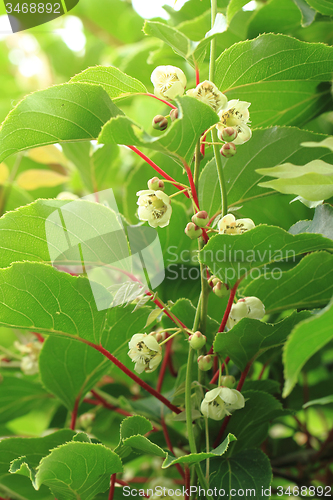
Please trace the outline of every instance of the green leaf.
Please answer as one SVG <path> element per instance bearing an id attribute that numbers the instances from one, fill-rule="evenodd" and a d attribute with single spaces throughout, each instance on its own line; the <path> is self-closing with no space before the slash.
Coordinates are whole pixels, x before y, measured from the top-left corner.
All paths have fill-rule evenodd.
<path id="1" fill-rule="evenodd" d="M 311 201 L 319 201 L 333 197 L 333 164 L 327 167 L 327 174 L 317 173 L 306 173 L 300 176 L 291 178 L 280 178 L 258 184 L 260 187 L 269 188 L 285 194 L 292 194 L 300 196 Z M 297 167 L 293 166 L 294 170 Z"/>
<path id="2" fill-rule="evenodd" d="M 122 441 L 132 436 L 139 435 L 145 436 L 144 435 L 149 432 L 153 429 L 152 424 L 145 418 L 139 415 L 128 417 L 123 420 L 120 427 L 121 439 Z"/>
<path id="3" fill-rule="evenodd" d="M 147 93 L 146 87 L 137 79 L 127 75 L 115 67 L 105 66 L 96 66 L 89 68 L 74 76 L 70 81 L 70 83 L 88 83 L 101 86 L 107 93 L 112 100 L 116 101 L 132 94 L 143 93 Z"/>
<path id="4" fill-rule="evenodd" d="M 214 458 L 218 456 L 222 456 L 226 452 L 228 448 L 230 443 L 236 440 L 236 437 L 232 434 L 229 433 L 225 439 L 218 447 L 214 449 L 209 452 L 193 453 L 186 455 L 180 456 L 182 457 L 177 458 L 172 455 L 168 454 L 167 458 L 163 461 L 162 470 L 178 463 L 192 465 L 200 462 L 209 458 Z"/>
<path id="5" fill-rule="evenodd" d="M 157 456 L 163 458 L 167 455 L 167 452 L 155 444 L 151 442 L 148 438 L 140 435 L 136 435 L 125 439 L 122 442 L 122 446 L 129 448 L 136 453 L 145 455 L 145 454 Z"/>
<path id="6" fill-rule="evenodd" d="M 333 155 L 318 148 L 309 151 L 301 146 L 302 142 L 319 138 L 316 134 L 295 128 L 285 127 L 271 127 L 263 130 L 254 130 L 251 140 L 238 148 L 236 157 L 228 159 L 222 158 L 224 174 L 226 181 L 229 206 L 238 206 L 255 200 L 278 194 L 266 189 L 261 188 L 257 184 L 265 178 L 259 175 L 256 170 L 260 164 L 268 168 L 287 161 L 300 164 L 317 159 L 333 161 Z M 221 197 L 216 168 L 214 159 L 205 166 L 200 175 L 199 190 L 198 196 L 201 209 L 207 211 L 212 216 L 221 208 Z M 286 215 L 291 211 L 288 205 L 284 211 Z M 283 217 L 282 212 L 279 217 Z M 280 210 L 284 209 L 281 205 Z"/>
<path id="7" fill-rule="evenodd" d="M 158 22 L 152 21 L 145 21 L 143 29 L 144 33 L 147 35 L 153 36 L 160 39 L 172 48 L 175 52 L 181 56 L 186 59 L 190 57 L 195 45 L 189 38 L 182 33 L 176 29 L 171 27 L 166 24 Z"/>
<path id="8" fill-rule="evenodd" d="M 273 396 L 264 392 L 251 390 L 245 391 L 243 389 L 242 393 L 246 401 L 245 407 L 240 410 L 233 413 L 228 426 L 228 430 L 237 435 L 237 442 L 233 444 L 230 455 L 238 454 L 241 450 L 259 447 L 262 442 L 267 437 L 268 429 L 268 423 L 275 418 L 287 415 L 288 411 L 284 410 L 281 403 Z"/>
<path id="9" fill-rule="evenodd" d="M 49 454 L 50 450 L 68 441 L 72 440 L 76 433 L 75 431 L 68 429 L 62 429 L 44 437 L 32 438 L 21 438 L 19 437 L 7 438 L 0 441 L 1 460 L 0 461 L 0 472 L 4 473 L 8 472 L 11 462 L 20 457 L 23 456 L 28 459 L 32 466 L 33 467 L 37 467 L 41 459 L 45 456 Z"/>
<path id="10" fill-rule="evenodd" d="M 142 308 L 132 313 L 133 307 L 122 308 L 118 307 L 111 308 L 109 311 L 97 310 L 95 299 L 88 279 L 83 277 L 74 277 L 68 274 L 60 272 L 50 266 L 28 262 L 15 264 L 11 267 L 0 271 L 0 287 L 2 291 L 0 305 L 0 325 L 23 329 L 27 329 L 44 333 L 69 337 L 74 340 L 82 338 L 94 343 L 99 343 L 118 357 L 125 358 L 127 363 L 132 365 L 126 354 L 128 347 L 128 340 L 135 333 L 142 331 L 147 317 L 147 308 Z M 103 298 L 107 301 L 108 292 L 99 285 L 94 291 L 103 294 Z"/>
<path id="11" fill-rule="evenodd" d="M 1 377 L 0 384 L 0 423 L 5 423 L 11 420 L 26 414 L 32 410 L 37 409 L 39 405 L 49 397 L 40 384 L 32 381 L 25 377 L 20 378 L 12 376 Z"/>
<path id="12" fill-rule="evenodd" d="M 278 381 L 270 379 L 250 380 L 247 379 L 244 384 L 243 387 L 243 391 L 249 391 L 247 390 L 266 392 L 272 394 L 272 395 L 281 393 L 280 392 L 280 384 Z"/>
<path id="13" fill-rule="evenodd" d="M 77 200 L 73 205 L 71 201 L 49 200 L 38 200 L 13 212 L 9 212 L 0 219 L 1 238 L 0 267 L 7 267 L 14 261 L 33 261 L 49 263 L 54 260 L 58 259 L 64 249 L 57 245 L 64 238 L 62 226 L 58 219 L 58 210 L 63 209 L 62 212 L 66 219 L 66 225 L 73 233 L 73 242 L 81 240 L 81 245 L 89 247 L 98 233 L 102 237 L 106 232 L 105 226 L 109 226 L 109 231 L 120 227 L 116 219 L 115 213 L 103 205 L 84 200 Z M 126 238 L 117 233 L 119 240 L 119 247 L 127 245 Z M 71 261 L 67 258 L 63 263 L 69 265 Z M 97 251 L 100 244 L 95 242 L 95 250 Z M 113 254 L 111 246 L 107 252 Z M 79 209 L 80 214 L 76 213 L 75 208 Z M 113 241 L 116 236 L 113 232 Z M 87 242 L 82 242 L 83 237 Z"/>
<path id="14" fill-rule="evenodd" d="M 236 99 L 251 102 L 250 113 L 253 127 L 275 125 L 299 125 L 305 123 L 324 110 L 328 110 L 331 106 L 330 86 L 318 86 L 318 82 L 330 82 L 333 69 L 333 48 L 323 44 L 309 43 L 302 42 L 285 35 L 265 34 L 253 40 L 238 43 L 226 50 L 216 61 L 216 75 L 215 82 L 219 89 L 226 93 L 228 99 Z"/>
<path id="15" fill-rule="evenodd" d="M 324 15 L 333 16 L 333 8 L 332 4 L 330 0 L 306 0 L 307 3 L 317 11 Z"/>
<path id="16" fill-rule="evenodd" d="M 247 492 L 247 496 L 255 500 L 262 500 L 262 489 L 267 490 L 271 484 L 272 474 L 269 458 L 261 450 L 253 449 L 244 451 L 240 454 L 227 460 L 215 459 L 211 460 L 210 471 L 211 471 L 210 482 L 210 488 L 224 491 L 222 495 L 218 495 L 215 500 L 219 500 L 238 498 L 233 496 L 237 491 L 242 490 Z M 269 497 L 269 493 L 266 493 L 267 497 Z"/>
<path id="17" fill-rule="evenodd" d="M 192 159 L 194 152 L 195 146 L 201 134 L 213 124 L 218 122 L 218 116 L 209 106 L 198 100 L 188 96 L 177 99 L 179 103 L 179 118 L 172 123 L 165 132 L 158 137 L 151 136 L 145 132 L 142 128 L 127 117 L 121 116 L 112 119 L 104 125 L 98 139 L 98 143 L 109 144 L 120 144 L 144 147 L 182 158 L 189 163 Z"/>
<path id="18" fill-rule="evenodd" d="M 293 225 L 288 231 L 292 234 L 298 234 L 302 232 L 321 234 L 328 238 L 333 239 L 333 206 L 327 204 L 316 206 L 314 216 L 312 221 L 300 221 Z"/>
<path id="19" fill-rule="evenodd" d="M 105 186 L 110 187 L 109 180 L 114 178 L 114 171 L 112 168 L 112 164 L 115 160 L 119 152 L 119 148 L 115 145 L 106 145 L 93 150 L 92 146 L 90 142 L 72 142 L 67 143 L 63 143 L 62 146 L 63 151 L 68 159 L 70 159 L 77 169 L 86 187 L 91 191 L 96 191 L 97 189 L 101 189 Z"/>
<path id="20" fill-rule="evenodd" d="M 70 142 L 62 144 L 62 148 L 65 155 L 75 166 L 80 174 L 82 180 L 88 189 L 92 191 L 94 190 L 94 172 L 91 163 L 90 153 L 91 149 L 91 143 L 87 141 L 83 142 Z"/>
<path id="21" fill-rule="evenodd" d="M 284 366 L 285 384 L 283 391 L 283 397 L 287 397 L 291 392 L 297 381 L 298 375 L 307 361 L 333 338 L 332 324 L 333 318 L 333 304 L 332 302 L 319 313 L 313 317 L 305 320 L 296 326 L 293 330 L 284 348 L 283 357 Z"/>
<path id="22" fill-rule="evenodd" d="M 82 83 L 55 85 L 48 89 L 33 93 L 24 98 L 11 112 L 3 123 L 0 132 L 0 162 L 12 154 L 32 148 L 65 141 L 86 140 L 96 139 L 102 127 L 109 119 L 122 113 L 112 102 L 106 92 L 99 86 Z"/>
<path id="23" fill-rule="evenodd" d="M 318 159 L 310 162 L 303 166 L 297 166 L 291 163 L 287 163 L 271 168 L 263 168 L 257 169 L 257 173 L 277 178 L 276 180 L 260 183 L 259 187 L 270 187 L 286 194 L 296 194 L 303 197 L 308 200 L 314 201 L 318 201 L 329 198 L 333 195 L 333 165 Z"/>
<path id="24" fill-rule="evenodd" d="M 249 2 L 246 0 L 230 0 L 230 1 L 227 8 L 227 21 L 229 25 L 231 21 L 234 16 L 241 10 L 243 6 L 247 4 Z"/>
<path id="25" fill-rule="evenodd" d="M 145 327 L 146 327 L 153 324 L 157 322 L 158 317 L 162 314 L 162 312 L 160 308 L 155 308 L 157 309 L 152 310 L 149 315 L 146 322 Z"/>
<path id="26" fill-rule="evenodd" d="M 133 453 L 138 454 L 146 454 L 153 455 L 165 458 L 166 452 L 143 435 L 152 430 L 152 425 L 147 419 L 141 416 L 133 416 L 127 418 L 122 421 L 120 429 L 120 440 L 118 445 L 114 451 L 120 456 L 122 460 L 125 459 Z"/>
<path id="27" fill-rule="evenodd" d="M 314 20 L 316 15 L 316 11 L 310 7 L 309 6 L 306 2 L 306 0 L 293 0 L 296 5 L 300 9 L 302 17 L 302 21 L 301 23 L 302 27 L 306 27 L 310 25 L 311 25 Z"/>
<path id="28" fill-rule="evenodd" d="M 105 312 L 97 310 L 93 294 L 88 279 L 81 277 L 74 277 L 66 273 L 59 272 L 53 267 L 42 264 L 24 262 L 26 263 L 16 263 L 9 267 L 0 271 L 0 282 L 1 296 L 0 309 L 0 325 L 31 330 L 49 334 L 64 335 L 73 338 L 79 337 L 98 342 L 101 338 L 105 322 Z M 107 297 L 108 293 L 100 287 L 102 293 Z M 61 298 L 58 297 L 61 290 Z"/>
<path id="29" fill-rule="evenodd" d="M 298 235 L 292 235 L 281 228 L 261 225 L 240 235 L 217 235 L 212 237 L 199 255 L 200 261 L 210 267 L 212 273 L 228 284 L 233 285 L 240 277 L 248 275 L 253 279 L 257 279 L 261 275 L 265 275 L 268 269 L 263 266 L 273 263 L 277 268 L 279 261 L 287 259 L 288 262 L 295 262 L 297 256 L 310 252 L 323 249 L 329 250 L 333 248 L 333 241 L 319 235 L 303 233 Z"/>
<path id="30" fill-rule="evenodd" d="M 309 401 L 303 405 L 303 409 L 305 409 L 311 406 L 318 405 L 324 405 L 333 403 L 333 395 L 332 395 Z"/>
<path id="31" fill-rule="evenodd" d="M 309 317 L 310 313 L 305 311 L 298 313 L 294 312 L 290 316 L 275 324 L 271 324 L 247 318 L 242 318 L 233 328 L 227 332 L 218 333 L 214 342 L 214 351 L 222 354 L 224 357 L 229 356 L 234 363 L 243 371 L 250 360 L 253 360 L 269 349 L 283 345 L 292 329 L 301 321 Z"/>
<path id="32" fill-rule="evenodd" d="M 290 309 L 312 309 L 318 307 L 324 307 L 331 299 L 333 292 L 333 255 L 325 252 L 317 252 L 305 256 L 298 265 L 288 271 L 282 272 L 278 267 L 277 272 L 272 271 L 270 275 L 266 276 L 261 276 L 253 281 L 242 291 L 245 296 L 254 296 L 259 298 L 263 301 L 268 314 L 275 313 Z"/>
<path id="33" fill-rule="evenodd" d="M 144 27 L 144 32 L 149 35 L 154 36 L 160 39 L 172 48 L 178 54 L 185 59 L 192 66 L 200 65 L 204 60 L 211 41 L 215 38 L 217 51 L 221 52 L 226 48 L 240 40 L 239 36 L 227 29 L 227 24 L 225 16 L 219 12 L 215 20 L 213 28 L 203 35 L 203 38 L 199 42 L 194 42 L 184 34 L 184 27 L 186 32 L 186 26 L 182 25 L 175 29 L 163 23 L 151 21 L 146 21 Z M 206 16 L 202 16 L 196 20 L 202 23 L 199 24 L 205 24 Z"/>
<path id="34" fill-rule="evenodd" d="M 56 338 L 51 336 L 44 342 L 42 350 L 39 357 L 39 367 L 41 379 L 44 386 L 47 390 L 53 394 L 72 412 L 77 397 L 81 401 L 86 394 L 102 377 L 108 371 L 110 364 L 104 356 L 87 345 L 76 341 L 63 338 Z"/>
<path id="35" fill-rule="evenodd" d="M 301 21 L 301 13 L 299 9 L 292 0 L 272 0 L 260 8 L 255 10 L 250 20 L 248 27 L 248 38 L 254 38 L 265 31 L 272 33 L 276 33 L 291 34 L 300 27 Z"/>
<path id="36" fill-rule="evenodd" d="M 302 146 L 311 148 L 324 147 L 330 149 L 333 153 L 333 137 L 328 137 L 323 140 L 319 142 L 314 141 L 304 142 L 300 145 Z"/>
<path id="37" fill-rule="evenodd" d="M 37 490 L 43 484 L 49 487 L 58 500 L 76 500 L 79 498 L 83 500 L 89 500 L 94 498 L 96 494 L 106 491 L 109 487 L 111 475 L 118 472 L 122 472 L 122 464 L 117 454 L 100 444 L 95 444 L 79 442 L 71 442 L 54 449 L 49 455 L 42 459 L 38 467 L 34 485 Z"/>
<path id="38" fill-rule="evenodd" d="M 2 439 L 0 442 L 0 491 L 5 487 L 4 495 L 10 495 L 11 498 L 18 498 L 21 500 L 52 500 L 48 488 L 42 486 L 38 493 L 34 490 L 28 477 L 18 476 L 9 473 L 10 463 L 22 456 L 26 457 L 32 467 L 36 467 L 42 458 L 49 454 L 50 450 L 72 439 L 76 432 L 68 429 L 63 429 L 41 438 L 25 438 L 15 437 Z"/>

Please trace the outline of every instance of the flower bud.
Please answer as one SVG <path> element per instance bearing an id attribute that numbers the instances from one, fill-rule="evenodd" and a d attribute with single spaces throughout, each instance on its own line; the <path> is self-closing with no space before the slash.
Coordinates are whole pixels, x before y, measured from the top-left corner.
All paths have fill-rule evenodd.
<path id="1" fill-rule="evenodd" d="M 265 307 L 261 300 L 259 298 L 255 297 L 245 297 L 244 299 L 240 299 L 240 300 L 244 300 L 245 303 L 248 308 L 248 313 L 247 317 L 260 320 L 264 317 L 265 313 Z"/>
<path id="2" fill-rule="evenodd" d="M 235 155 L 237 151 L 236 148 L 236 146 L 231 142 L 227 143 L 225 143 L 220 150 L 221 155 L 227 158 L 229 158 Z"/>
<path id="3" fill-rule="evenodd" d="M 202 232 L 201 228 L 200 228 L 192 222 L 191 222 L 189 223 L 188 223 L 185 229 L 185 234 L 191 238 L 191 239 L 195 239 L 199 237 L 200 236 Z"/>
<path id="4" fill-rule="evenodd" d="M 159 179 L 158 177 L 154 177 L 150 179 L 147 184 L 148 184 L 148 189 L 156 191 L 157 190 L 162 190 L 162 192 L 165 188 L 165 186 L 163 180 Z"/>
<path id="5" fill-rule="evenodd" d="M 192 348 L 196 350 L 198 350 L 200 349 L 204 346 L 206 342 L 206 338 L 200 331 L 196 331 L 194 334 L 189 337 L 189 341 Z"/>
<path id="6" fill-rule="evenodd" d="M 164 335 L 160 332 L 158 332 L 154 331 L 149 334 L 149 335 L 154 337 L 155 338 L 157 342 L 162 342 L 160 341 L 164 340 Z"/>
<path id="7" fill-rule="evenodd" d="M 192 216 L 192 219 L 191 219 L 194 224 L 202 228 L 203 227 L 205 227 L 209 221 L 209 217 L 206 211 L 200 211 L 198 212 Z"/>
<path id="8" fill-rule="evenodd" d="M 199 369 L 203 371 L 207 371 L 211 369 L 213 365 L 213 360 L 211 356 L 210 355 L 202 356 L 202 355 L 197 358 Z"/>
<path id="9" fill-rule="evenodd" d="M 168 126 L 168 122 L 164 115 L 157 115 L 153 118 L 152 125 L 154 129 L 164 131 L 167 127 Z"/>
<path id="10" fill-rule="evenodd" d="M 228 285 L 223 283 L 219 280 L 218 280 L 214 286 L 213 288 L 213 292 L 220 298 L 222 298 L 228 295 L 229 293 L 229 289 Z"/>
<path id="11" fill-rule="evenodd" d="M 234 377 L 230 375 L 226 375 L 221 377 L 221 386 L 226 387 L 231 389 L 234 387 L 235 383 L 235 377 Z"/>
<path id="12" fill-rule="evenodd" d="M 222 140 L 228 143 L 231 142 L 233 142 L 236 138 L 238 134 L 237 130 L 231 127 L 227 127 L 221 130 L 220 136 L 221 140 Z"/>
<path id="13" fill-rule="evenodd" d="M 171 121 L 176 121 L 174 120 L 178 119 L 178 115 L 179 113 L 177 107 L 176 109 L 172 109 L 170 112 L 170 117 Z"/>

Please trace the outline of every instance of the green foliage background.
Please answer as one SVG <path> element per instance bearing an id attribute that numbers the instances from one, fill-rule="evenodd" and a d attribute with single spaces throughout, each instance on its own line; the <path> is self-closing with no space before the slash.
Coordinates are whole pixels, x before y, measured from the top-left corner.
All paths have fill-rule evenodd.
<path id="1" fill-rule="evenodd" d="M 0 496 L 6 499 L 33 500 L 108 499 L 110 475 L 132 481 L 131 486 L 148 486 L 155 477 L 181 481 L 174 464 L 202 464 L 210 458 L 211 488 L 256 488 L 258 499 L 262 488 L 272 487 L 272 498 L 287 498 L 289 494 L 278 495 L 280 485 L 297 495 L 296 487 L 323 487 L 332 484 L 333 359 L 332 288 L 333 209 L 332 200 L 333 169 L 321 177 L 317 162 L 304 182 L 309 191 L 327 189 L 326 203 L 314 209 L 291 199 L 304 192 L 303 181 L 279 179 L 282 189 L 268 177 L 270 168 L 288 162 L 293 166 L 321 160 L 333 165 L 333 147 L 302 147 L 302 143 L 323 141 L 333 133 L 333 5 L 325 0 L 257 0 L 252 10 L 243 10 L 246 0 L 218 0 L 218 11 L 225 25 L 211 30 L 210 0 L 188 0 L 179 11 L 164 7 L 170 18 L 145 21 L 133 10 L 130 0 L 98 0 L 81 0 L 70 15 L 26 32 L 0 38 L 0 123 L 7 118 L 0 131 L 0 206 L 0 224 L 0 435 L 9 439 L 0 440 Z M 261 261 L 240 262 L 246 271 L 266 265 L 269 273 L 257 279 L 248 274 L 238 289 L 238 296 L 257 296 L 266 304 L 265 322 L 245 318 L 229 332 L 216 334 L 228 300 L 209 295 L 206 336 L 217 353 L 231 358 L 230 371 L 238 380 L 250 361 L 252 365 L 244 387 L 245 407 L 231 418 L 226 438 L 218 448 L 213 445 L 221 424 L 210 421 L 210 450 L 203 445 L 203 424 L 198 413 L 200 390 L 193 384 L 192 398 L 196 437 L 202 446 L 198 453 L 179 458 L 189 452 L 185 423 L 141 389 L 98 352 L 76 338 L 101 345 L 132 370 L 132 364 L 127 355 L 128 341 L 136 333 L 174 325 L 161 315 L 147 325 L 153 302 L 133 311 L 133 305 L 98 312 L 88 280 L 64 274 L 51 267 L 45 228 L 46 218 L 65 201 L 40 201 L 55 198 L 65 190 L 80 196 L 112 187 L 125 222 L 136 225 L 136 194 L 154 174 L 150 166 L 122 145 L 136 145 L 178 182 L 186 182 L 181 160 L 191 163 L 198 137 L 218 119 L 209 107 L 186 96 L 176 100 L 182 115 L 163 135 L 151 128 L 152 117 L 170 112 L 162 103 L 143 94 L 154 90 L 149 75 L 159 63 L 180 66 L 188 77 L 187 89 L 195 86 L 195 64 L 199 66 L 201 82 L 208 78 L 210 40 L 216 41 L 215 83 L 229 98 L 251 101 L 252 139 L 238 148 L 237 156 L 222 160 L 228 195 L 228 205 L 237 217 L 251 217 L 258 227 L 240 236 L 220 235 L 211 239 L 206 248 L 215 251 L 225 246 L 266 255 Z M 158 230 L 168 274 L 157 294 L 186 325 L 192 325 L 200 292 L 200 279 L 191 279 L 199 270 L 195 244 L 183 233 L 190 216 L 191 202 L 178 197 L 169 226 Z M 221 196 L 212 148 L 208 148 L 201 164 L 198 195 L 201 208 L 212 216 L 221 209 Z M 177 338 L 173 345 L 173 363 L 179 377 L 166 372 L 162 394 L 177 406 L 183 407 L 187 343 Z M 39 373 L 28 375 L 20 370 L 22 355 L 13 342 L 37 342 L 32 331 L 46 337 L 39 358 Z M 239 261 L 220 261 L 201 250 L 199 261 L 224 276 L 225 269 L 237 268 Z M 64 28 L 86 37 L 84 48 L 75 52 L 65 43 Z M 82 210 L 108 220 L 107 208 L 84 201 Z M 268 253 L 272 247 L 279 254 L 282 277 L 275 280 L 276 260 Z M 176 456 L 168 452 L 162 430 L 163 424 L 168 430 Z M 75 431 L 69 429 L 74 405 L 79 405 Z M 141 376 L 149 385 L 156 387 L 156 373 Z M 172 280 L 171 270 L 183 273 L 182 279 Z M 41 69 L 28 77 L 29 64 Z M 206 389 L 213 372 L 200 381 Z M 297 259 L 288 259 L 287 249 L 293 251 Z M 123 498 L 119 487 L 113 498 Z M 62 151 L 50 145 L 61 142 Z M 175 191 L 168 183 L 166 193 Z"/>

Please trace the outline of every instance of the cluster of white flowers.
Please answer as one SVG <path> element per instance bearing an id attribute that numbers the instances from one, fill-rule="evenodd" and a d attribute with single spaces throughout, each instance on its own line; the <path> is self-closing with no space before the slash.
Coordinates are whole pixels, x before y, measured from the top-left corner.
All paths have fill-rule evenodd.
<path id="1" fill-rule="evenodd" d="M 216 127 L 218 131 L 218 136 L 221 141 L 232 144 L 232 146 L 225 144 L 220 153 L 227 157 L 233 156 L 236 152 L 234 145 L 240 145 L 245 143 L 253 136 L 249 126 L 250 118 L 248 109 L 251 103 L 234 99 L 228 101 L 227 97 L 219 90 L 213 82 L 207 80 L 198 84 L 196 88 L 187 90 L 186 94 L 200 100 L 210 106 L 218 115 L 220 120 Z M 168 66 L 158 66 L 153 72 L 151 76 L 151 80 L 154 86 L 154 92 L 157 97 L 174 99 L 179 96 L 183 96 L 186 86 L 186 77 L 181 69 L 174 66 L 166 65 Z"/>
<path id="2" fill-rule="evenodd" d="M 219 420 L 223 419 L 226 415 L 230 415 L 235 410 L 243 408 L 245 405 L 245 400 L 243 396 L 240 392 L 235 389 L 231 389 L 227 387 L 219 387 L 207 392 L 201 404 L 201 413 L 206 417 L 210 418 L 214 420 Z"/>
<path id="3" fill-rule="evenodd" d="M 134 368 L 138 373 L 147 372 L 153 372 L 157 367 L 161 361 L 162 357 L 162 347 L 158 343 L 154 336 L 140 333 L 133 335 L 129 343 L 129 350 L 128 354 L 129 356 L 135 364 Z"/>
<path id="4" fill-rule="evenodd" d="M 265 313 L 265 309 L 264 305 L 259 298 L 255 297 L 246 297 L 241 299 L 235 304 L 233 304 L 226 325 L 229 330 L 237 323 L 242 319 L 247 317 L 247 318 L 260 320 L 264 317 Z"/>
<path id="5" fill-rule="evenodd" d="M 240 219 L 236 219 L 233 214 L 228 214 L 222 218 L 218 223 L 218 229 L 220 234 L 241 234 L 248 230 L 253 229 L 255 226 L 254 222 L 248 218 Z"/>
<path id="6" fill-rule="evenodd" d="M 14 341 L 14 345 L 23 356 L 20 365 L 21 370 L 27 375 L 32 375 L 38 373 L 39 369 L 38 364 L 38 358 L 43 344 L 40 342 L 34 341 L 24 344 L 18 341 Z"/>

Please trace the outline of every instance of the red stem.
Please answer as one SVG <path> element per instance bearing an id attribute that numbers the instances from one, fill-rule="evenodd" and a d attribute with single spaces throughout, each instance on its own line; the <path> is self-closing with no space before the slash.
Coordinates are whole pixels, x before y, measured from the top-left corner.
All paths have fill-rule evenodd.
<path id="1" fill-rule="evenodd" d="M 158 380 L 156 389 L 160 394 L 162 386 L 166 370 L 169 360 L 171 354 L 171 350 L 173 339 L 172 339 L 167 342 L 165 351 L 158 379 Z"/>
<path id="2" fill-rule="evenodd" d="M 259 381 L 262 377 L 268 365 L 268 363 L 265 363 L 263 366 L 261 371 L 258 377 L 258 379 Z"/>
<path id="3" fill-rule="evenodd" d="M 195 66 L 196 80 L 196 87 L 200 82 L 199 69 L 197 65 Z"/>
<path id="4" fill-rule="evenodd" d="M 167 180 L 171 181 L 176 188 L 180 190 L 184 190 L 184 187 L 179 185 L 175 179 L 174 179 L 170 176 L 162 169 L 148 157 L 137 148 L 134 146 L 127 145 L 129 146 L 126 146 L 138 155 L 143 159 L 156 171 L 163 177 Z M 187 198 L 189 198 L 189 194 L 185 191 L 184 193 Z"/>
<path id="5" fill-rule="evenodd" d="M 85 339 L 80 338 L 80 342 L 81 341 L 92 347 L 102 354 L 112 362 L 128 376 L 134 381 L 141 387 L 153 396 L 155 397 L 172 411 L 178 414 L 183 412 L 168 400 L 136 375 L 130 370 L 114 356 L 108 351 L 100 345 L 95 344 Z"/>
<path id="6" fill-rule="evenodd" d="M 173 364 L 172 359 L 173 358 L 169 357 L 168 362 L 168 368 L 170 372 L 170 373 L 173 377 L 177 377 L 178 374 L 177 373 L 174 368 Z"/>
<path id="7" fill-rule="evenodd" d="M 162 99 L 151 93 L 146 93 L 142 95 L 146 95 L 154 98 L 162 102 L 167 105 L 173 109 L 177 109 L 177 107 L 167 101 Z"/>
<path id="8" fill-rule="evenodd" d="M 201 143 L 200 148 L 200 152 L 204 157 L 205 155 L 205 145 L 206 137 L 205 135 Z"/>
<path id="9" fill-rule="evenodd" d="M 120 408 L 112 407 L 112 405 L 108 406 L 104 405 L 101 401 L 88 398 L 84 398 L 83 402 L 96 406 L 101 405 L 106 408 L 116 412 L 122 415 L 127 416 L 132 416 L 132 414 L 121 409 Z"/>
<path id="10" fill-rule="evenodd" d="M 116 474 L 112 474 L 111 477 L 110 484 L 110 488 L 109 493 L 108 500 L 113 500 L 114 493 L 115 487 L 116 478 Z"/>
<path id="11" fill-rule="evenodd" d="M 164 307 L 162 303 L 157 299 L 155 299 L 154 302 L 160 309 L 164 309 Z M 185 332 L 189 334 L 187 335 L 190 335 L 187 330 L 188 330 L 187 326 L 181 321 L 177 318 L 177 320 L 182 327 L 183 328 L 187 331 Z M 162 311 L 178 326 L 174 318 L 165 310 Z M 153 295 L 151 292 L 147 292 L 146 295 L 150 296 L 154 296 Z"/>
<path id="12" fill-rule="evenodd" d="M 40 333 L 36 332 L 32 332 L 33 335 L 35 335 L 39 342 L 43 343 L 45 339 L 44 338 Z M 1 500 L 1 497 L 0 499 Z"/>
<path id="13" fill-rule="evenodd" d="M 90 391 L 99 403 L 101 404 L 106 408 L 116 412 L 125 416 L 132 416 L 132 414 L 122 409 L 116 407 L 107 402 L 103 397 L 98 394 L 95 390 L 91 389 Z"/>
<path id="14" fill-rule="evenodd" d="M 183 164 L 187 174 L 189 180 L 192 196 L 196 206 L 197 206 L 198 210 L 200 210 L 198 198 L 196 188 L 195 186 L 194 181 L 191 170 L 187 163 L 183 160 Z M 209 239 L 205 229 L 202 229 L 202 236 L 205 243 L 207 243 Z"/>
<path id="15" fill-rule="evenodd" d="M 249 371 L 253 361 L 251 359 L 247 364 L 243 372 L 242 371 L 241 377 L 236 388 L 237 392 L 238 390 L 240 393 L 242 388 Z"/>
<path id="16" fill-rule="evenodd" d="M 237 289 L 239 285 L 243 278 L 244 277 L 242 277 L 237 280 L 235 284 L 231 290 L 227 306 L 218 332 L 223 332 L 225 328 L 231 309 Z"/>
<path id="17" fill-rule="evenodd" d="M 174 455 L 175 455 L 170 437 L 168 433 L 167 427 L 163 415 L 161 418 L 161 422 L 164 436 L 166 443 L 170 452 Z M 176 467 L 179 473 L 184 480 L 185 476 L 184 472 L 181 467 L 180 464 L 175 464 Z"/>
<path id="18" fill-rule="evenodd" d="M 220 333 L 224 331 L 233 303 L 234 298 L 238 287 L 244 276 L 237 280 L 234 286 L 231 290 L 229 298 L 226 309 L 219 328 L 218 333 Z M 213 352 L 213 346 L 212 346 L 208 353 L 208 354 L 212 354 Z"/>
<path id="19" fill-rule="evenodd" d="M 190 470 L 188 466 L 186 466 L 185 471 L 185 500 L 189 500 L 190 497 L 188 493 L 186 492 L 190 491 L 190 485 L 191 487 L 190 480 Z"/>
<path id="20" fill-rule="evenodd" d="M 73 430 L 75 429 L 75 426 L 77 417 L 78 409 L 81 395 L 82 394 L 78 395 L 75 401 L 73 410 L 72 414 L 71 419 L 70 429 Z"/>

